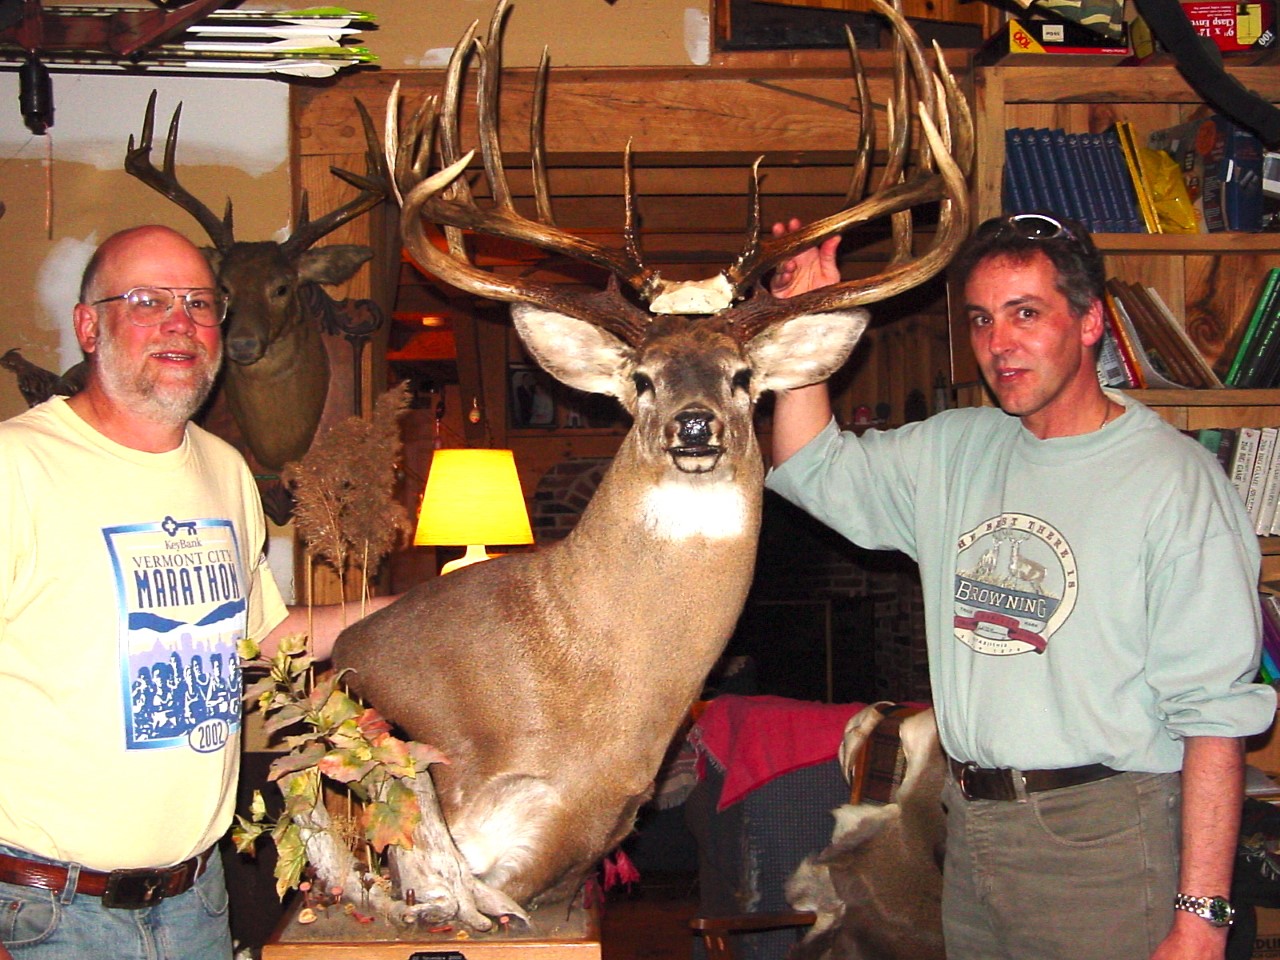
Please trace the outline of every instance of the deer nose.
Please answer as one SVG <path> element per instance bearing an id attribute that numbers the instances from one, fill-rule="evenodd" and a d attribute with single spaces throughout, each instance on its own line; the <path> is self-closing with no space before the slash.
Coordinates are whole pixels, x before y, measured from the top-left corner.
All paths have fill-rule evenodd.
<path id="1" fill-rule="evenodd" d="M 683 411 L 675 417 L 679 425 L 678 430 L 678 440 L 683 445 L 705 445 L 711 441 L 714 416 L 710 411 Z"/>

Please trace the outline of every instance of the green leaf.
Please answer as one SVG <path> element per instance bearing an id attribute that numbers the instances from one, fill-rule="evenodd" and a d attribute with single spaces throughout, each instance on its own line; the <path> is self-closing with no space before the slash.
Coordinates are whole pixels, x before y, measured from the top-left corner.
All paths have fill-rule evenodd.
<path id="1" fill-rule="evenodd" d="M 297 887 L 307 864 L 306 851 L 300 829 L 294 824 L 290 824 L 276 837 L 277 859 L 274 874 L 276 881 L 276 891 L 281 900 L 289 890 Z"/>
<path id="2" fill-rule="evenodd" d="M 409 849 L 413 847 L 412 834 L 421 821 L 421 814 L 415 793 L 400 781 L 392 781 L 381 801 L 370 803 L 365 808 L 365 835 L 376 851 L 381 854 L 390 843 Z"/>
<path id="3" fill-rule="evenodd" d="M 258 643 L 253 637 L 242 637 L 237 644 L 237 654 L 242 661 L 252 661 L 257 660 L 260 656 L 261 651 Z"/>
<path id="4" fill-rule="evenodd" d="M 281 707 L 274 713 L 265 719 L 263 725 L 264 732 L 269 735 L 291 726 L 306 719 L 307 715 L 303 708 L 293 703 Z"/>
<path id="5" fill-rule="evenodd" d="M 398 777 L 414 777 L 415 771 L 406 742 L 388 735 L 384 737 L 378 745 L 372 749 L 372 758 L 385 767 L 390 775 Z"/>
<path id="6" fill-rule="evenodd" d="M 271 828 L 270 824 L 258 822 L 249 822 L 238 814 L 230 832 L 236 851 L 240 853 L 252 855 L 256 855 L 256 844 L 260 837 Z"/>
<path id="7" fill-rule="evenodd" d="M 250 812 L 252 819 L 255 823 L 260 822 L 266 818 L 267 813 L 265 800 L 260 790 L 254 790 L 252 796 L 250 806 Z"/>

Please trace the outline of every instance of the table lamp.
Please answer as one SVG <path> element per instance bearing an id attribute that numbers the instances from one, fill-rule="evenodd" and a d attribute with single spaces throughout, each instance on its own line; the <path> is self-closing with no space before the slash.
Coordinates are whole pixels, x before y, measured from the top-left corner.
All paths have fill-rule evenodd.
<path id="1" fill-rule="evenodd" d="M 534 542 L 512 450 L 494 449 L 448 448 L 434 451 L 421 505 L 414 545 L 459 545 L 467 547 L 464 556 L 444 565 L 441 575 L 490 558 L 485 545 L 528 544 Z"/>

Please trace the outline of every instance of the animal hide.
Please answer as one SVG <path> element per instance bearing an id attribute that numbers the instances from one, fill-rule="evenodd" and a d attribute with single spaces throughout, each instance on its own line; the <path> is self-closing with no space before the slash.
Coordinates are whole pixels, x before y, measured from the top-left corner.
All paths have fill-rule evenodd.
<path id="1" fill-rule="evenodd" d="M 939 798 L 946 770 L 931 709 L 903 719 L 899 732 L 905 763 L 904 778 L 888 804 L 864 803 L 842 806 L 833 812 L 836 822 L 830 846 L 801 863 L 786 885 L 786 896 L 793 909 L 815 911 L 818 921 L 791 953 L 789 960 L 945 960 L 941 926 L 942 855 L 945 845 L 945 819 Z M 876 703 L 849 720 L 840 759 L 848 772 L 861 744 L 884 716 Z"/>

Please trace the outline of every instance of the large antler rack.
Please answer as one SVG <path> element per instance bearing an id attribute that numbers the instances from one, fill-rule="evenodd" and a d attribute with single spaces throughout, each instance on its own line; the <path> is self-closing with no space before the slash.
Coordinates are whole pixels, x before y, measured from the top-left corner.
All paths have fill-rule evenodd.
<path id="1" fill-rule="evenodd" d="M 143 128 L 136 144 L 130 134 L 124 165 L 128 173 L 169 199 L 191 215 L 205 231 L 216 249 L 224 254 L 235 244 L 232 203 L 228 198 L 223 216 L 218 218 L 210 208 L 181 185 L 176 173 L 176 153 L 182 104 L 178 104 L 172 115 L 166 138 L 161 169 L 156 169 L 151 159 L 157 92 L 153 89 L 145 110 Z M 291 236 L 280 245 L 287 256 L 295 256 L 335 229 L 366 212 L 391 195 L 393 190 L 390 171 L 371 119 L 364 105 L 357 100 L 356 105 L 362 119 L 366 140 L 366 173 L 361 175 L 331 166 L 331 173 L 358 189 L 358 195 L 314 222 L 310 220 L 308 198 L 304 191 L 301 201 L 298 223 Z"/>
<path id="2" fill-rule="evenodd" d="M 396 179 L 403 196 L 401 227 L 406 245 L 423 269 L 474 295 L 505 301 L 533 303 L 603 327 L 637 344 L 655 313 L 718 314 L 743 341 L 770 324 L 799 313 L 846 308 L 881 300 L 921 283 L 944 267 L 968 231 L 968 206 L 965 176 L 973 156 L 973 128 L 968 106 L 935 46 L 936 72 L 929 69 L 918 38 L 897 10 L 877 0 L 875 8 L 890 20 L 895 34 L 894 92 L 889 113 L 890 144 L 881 176 L 871 196 L 863 196 L 873 155 L 872 103 L 856 46 L 849 37 L 861 115 L 861 130 L 846 208 L 782 237 L 761 236 L 758 160 L 751 170 L 748 237 L 742 253 L 730 268 L 704 281 L 669 282 L 643 264 L 635 220 L 630 143 L 624 157 L 626 216 L 623 251 L 599 246 L 556 227 L 551 215 L 544 160 L 542 105 L 546 90 L 547 60 L 545 52 L 536 79 L 530 136 L 538 220 L 530 220 L 515 211 L 502 163 L 497 117 L 501 30 L 508 0 L 500 0 L 483 41 L 475 39 L 476 24 L 465 33 L 452 55 L 438 112 L 434 98 L 417 111 L 401 138 L 397 89 L 387 110 L 387 153 L 396 158 Z M 845 281 L 785 301 L 774 298 L 759 285 L 760 279 L 779 263 L 827 237 L 884 216 L 891 218 L 894 242 L 888 269 L 876 276 Z M 503 237 L 601 267 L 612 276 L 608 290 L 593 292 L 518 278 L 504 278 L 476 267 L 465 254 L 464 230 Z M 479 61 L 478 97 L 479 151 L 493 196 L 492 207 L 478 207 L 463 174 L 475 152 L 461 154 L 458 105 L 465 63 L 473 52 Z M 911 248 L 912 208 L 937 201 L 938 220 L 929 249 L 914 257 Z M 428 177 L 435 129 L 439 130 L 442 170 Z M 430 240 L 425 224 L 435 224 L 445 232 L 447 253 Z M 616 283 L 625 282 L 649 308 L 648 313 L 621 295 Z M 918 101 L 918 122 L 912 123 L 908 107 Z M 924 138 L 911 149 L 913 128 Z"/>

